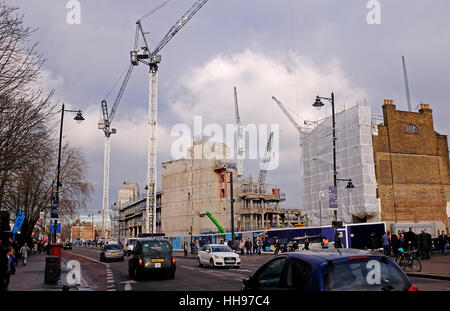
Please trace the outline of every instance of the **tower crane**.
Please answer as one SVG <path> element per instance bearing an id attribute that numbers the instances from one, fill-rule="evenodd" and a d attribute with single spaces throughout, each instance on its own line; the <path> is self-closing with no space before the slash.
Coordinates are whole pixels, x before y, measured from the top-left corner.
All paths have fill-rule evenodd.
<path id="1" fill-rule="evenodd" d="M 243 175 L 243 161 L 245 153 L 245 150 L 243 136 L 243 129 L 242 125 L 240 121 L 240 118 L 238 106 L 237 91 L 235 86 L 234 88 L 235 110 L 236 124 L 238 132 L 238 138 L 237 167 L 237 171 L 238 177 L 244 176 Z"/>
<path id="2" fill-rule="evenodd" d="M 130 77 L 134 67 L 131 64 L 128 68 L 127 72 L 121 86 L 110 113 L 108 113 L 108 108 L 106 99 L 102 100 L 101 105 L 103 117 L 98 123 L 98 128 L 102 130 L 105 134 L 104 155 L 104 170 L 103 189 L 102 212 L 102 231 L 105 232 L 105 220 L 107 223 L 109 212 L 109 182 L 110 160 L 110 138 L 112 134 L 116 134 L 116 129 L 110 127 L 113 120 L 118 106 Z"/>
<path id="3" fill-rule="evenodd" d="M 267 143 L 266 150 L 264 157 L 260 165 L 260 170 L 259 174 L 258 183 L 264 184 L 266 177 L 268 169 L 269 164 L 271 160 L 272 154 L 272 148 L 273 132 L 270 132 L 269 138 Z"/>
<path id="4" fill-rule="evenodd" d="M 287 110 L 283 104 L 273 96 L 272 95 L 272 99 L 277 103 L 280 108 L 285 114 L 287 117 L 291 122 L 300 134 L 304 133 L 303 132 L 303 130 L 300 126 L 291 115 Z"/>
<path id="5" fill-rule="evenodd" d="M 156 225 L 156 191 L 157 187 L 156 164 L 157 140 L 157 94 L 158 72 L 158 68 L 162 56 L 158 54 L 164 47 L 199 10 L 205 5 L 208 0 L 197 0 L 190 8 L 170 29 L 168 33 L 163 38 L 151 52 L 140 20 L 136 21 L 136 30 L 135 45 L 134 49 L 130 51 L 130 60 L 132 65 L 136 66 L 141 62 L 149 67 L 149 95 L 148 118 L 148 135 L 147 139 L 148 143 L 147 181 L 146 191 L 146 224 L 145 229 L 147 233 L 155 233 Z M 139 50 L 137 48 L 139 34 L 141 34 L 145 45 Z"/>

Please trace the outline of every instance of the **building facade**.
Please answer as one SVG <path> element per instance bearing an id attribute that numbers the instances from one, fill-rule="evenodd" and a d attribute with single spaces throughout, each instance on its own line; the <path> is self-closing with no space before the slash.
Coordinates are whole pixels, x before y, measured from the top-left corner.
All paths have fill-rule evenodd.
<path id="1" fill-rule="evenodd" d="M 87 222 L 83 221 L 83 222 L 79 219 L 77 219 L 71 228 L 71 241 L 82 240 L 86 241 L 95 239 L 97 235 L 97 233 L 96 229 L 91 222 Z"/>
<path id="2" fill-rule="evenodd" d="M 428 105 L 422 104 L 418 112 L 398 111 L 392 100 L 385 100 L 383 107 L 383 124 L 378 125 L 373 136 L 373 145 L 377 182 L 378 186 L 377 193 L 381 201 L 381 221 L 384 221 L 394 229 L 399 228 L 413 227 L 417 233 L 423 228 L 427 228 L 429 232 L 435 236 L 439 230 L 448 230 L 447 195 L 450 178 L 448 144 L 446 135 L 441 135 L 434 130 L 432 111 Z"/>

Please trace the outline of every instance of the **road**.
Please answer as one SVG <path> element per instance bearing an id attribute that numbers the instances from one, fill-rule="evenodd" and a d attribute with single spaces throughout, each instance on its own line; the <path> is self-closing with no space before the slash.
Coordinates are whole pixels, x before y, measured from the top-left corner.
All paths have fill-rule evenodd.
<path id="1" fill-rule="evenodd" d="M 258 267 L 268 259 L 268 256 L 254 256 L 251 262 L 243 262 L 240 269 L 218 268 L 213 269 L 206 267 L 197 267 L 196 261 L 192 259 L 179 257 L 176 258 L 176 266 L 177 268 L 174 280 L 169 280 L 161 276 L 150 276 L 141 281 L 135 281 L 130 279 L 128 275 L 128 257 L 125 257 L 125 262 L 110 262 L 104 263 L 94 262 L 99 260 L 99 250 L 95 249 L 79 247 L 75 247 L 72 251 L 68 250 L 63 252 L 63 257 L 67 257 L 71 259 L 78 257 L 82 260 L 86 257 L 93 259 L 92 263 L 96 265 L 96 270 L 100 264 L 106 272 L 104 277 L 96 277 L 93 281 L 97 283 L 101 283 L 102 278 L 107 284 L 107 290 L 113 290 L 122 291 L 126 290 L 141 291 L 215 291 L 239 291 L 242 286 L 242 282 L 243 278 L 254 273 Z M 86 281 L 90 284 L 89 277 L 93 272 L 87 267 L 83 270 L 83 263 L 82 265 L 82 276 L 85 276 Z M 96 284 L 96 288 L 100 288 L 101 284 Z M 85 257 L 74 256 L 75 255 L 81 255 Z"/>
<path id="2" fill-rule="evenodd" d="M 75 247 L 72 251 L 68 250 L 63 252 L 63 256 L 67 260 L 76 259 L 81 262 L 81 271 L 84 281 L 87 282 L 92 290 L 129 291 L 218 291 L 239 291 L 242 286 L 242 282 L 243 278 L 254 273 L 269 257 L 267 256 L 253 256 L 250 261 L 244 256 L 242 264 L 240 269 L 225 269 L 217 268 L 213 269 L 206 267 L 197 267 L 195 260 L 189 258 L 177 257 L 176 262 L 177 268 L 174 280 L 169 280 L 162 276 L 157 276 L 149 277 L 141 281 L 135 281 L 130 279 L 128 275 L 128 257 L 125 257 L 125 262 L 115 262 L 99 263 L 99 250 L 90 248 L 79 247 Z M 410 277 L 411 281 L 422 291 L 450 291 L 450 282 L 442 280 L 430 279 L 419 277 Z"/>

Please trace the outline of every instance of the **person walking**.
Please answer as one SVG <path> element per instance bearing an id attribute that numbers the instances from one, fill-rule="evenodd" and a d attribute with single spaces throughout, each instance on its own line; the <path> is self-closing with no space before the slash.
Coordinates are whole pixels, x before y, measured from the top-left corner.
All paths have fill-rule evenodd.
<path id="1" fill-rule="evenodd" d="M 441 254 L 445 256 L 447 255 L 448 251 L 448 236 L 447 236 L 445 231 L 442 231 L 442 232 L 438 239 L 441 250 Z"/>
<path id="2" fill-rule="evenodd" d="M 244 251 L 245 243 L 243 239 L 242 239 L 239 244 L 239 248 L 241 255 L 244 255 Z"/>
<path id="3" fill-rule="evenodd" d="M 247 242 L 246 240 L 245 245 L 247 255 L 250 255 L 251 257 L 252 253 L 252 243 L 250 239 L 251 238 L 247 238 Z"/>
<path id="4" fill-rule="evenodd" d="M 10 276 L 13 274 L 15 274 L 15 261 L 14 251 L 13 247 L 8 247 L 7 250 L 7 269 L 4 278 L 4 290 L 7 291 L 8 291 L 8 289 L 10 281 Z"/>
<path id="5" fill-rule="evenodd" d="M 377 237 L 375 232 L 372 232 L 370 237 L 366 244 L 366 248 L 370 249 L 370 250 L 374 251 L 380 248 L 380 241 Z"/>
<path id="6" fill-rule="evenodd" d="M 259 236 L 256 241 L 257 250 L 257 254 L 260 255 L 261 255 L 262 243 L 261 239 Z"/>
<path id="7" fill-rule="evenodd" d="M 336 248 L 340 248 L 344 247 L 342 245 L 342 233 L 339 233 L 337 236 L 334 246 Z"/>
<path id="8" fill-rule="evenodd" d="M 400 247 L 400 243 L 398 237 L 393 230 L 390 234 L 391 242 L 391 249 L 394 255 L 397 256 L 399 252 L 398 249 Z"/>
<path id="9" fill-rule="evenodd" d="M 6 291 L 6 287 L 5 287 L 8 268 L 8 261 L 9 263 L 8 253 L 7 249 L 3 247 L 3 242 L 0 238 L 0 292 Z"/>
<path id="10" fill-rule="evenodd" d="M 275 250 L 274 255 L 277 255 L 280 249 L 280 243 L 278 239 L 276 239 L 275 242 Z"/>
<path id="11" fill-rule="evenodd" d="M 424 228 L 419 236 L 419 247 L 421 251 L 422 260 L 423 259 L 430 259 L 430 255 L 432 248 L 432 239 L 430 234 L 426 232 L 426 229 Z"/>
<path id="12" fill-rule="evenodd" d="M 391 241 L 389 235 L 389 233 L 391 232 L 387 231 L 386 232 L 381 238 L 381 242 L 383 249 L 384 255 L 386 256 L 390 256 L 391 252 Z"/>
<path id="13" fill-rule="evenodd" d="M 408 232 L 406 233 L 405 234 L 405 242 L 407 249 L 405 250 L 412 250 L 417 249 L 418 245 L 417 240 L 417 235 L 412 231 L 412 227 L 410 227 Z"/>
<path id="14" fill-rule="evenodd" d="M 27 263 L 28 256 L 30 252 L 30 250 L 27 243 L 25 242 L 23 246 L 20 248 L 20 252 L 22 260 L 23 265 L 26 265 Z"/>

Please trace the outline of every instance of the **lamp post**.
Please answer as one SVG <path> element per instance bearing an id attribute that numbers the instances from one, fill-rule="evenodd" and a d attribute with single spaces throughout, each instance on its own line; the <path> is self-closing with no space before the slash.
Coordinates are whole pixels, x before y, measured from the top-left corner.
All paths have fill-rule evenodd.
<path id="1" fill-rule="evenodd" d="M 53 243 L 56 243 L 57 231 L 57 224 L 59 205 L 59 187 L 61 186 L 60 179 L 60 166 L 61 162 L 62 142 L 62 137 L 63 127 L 64 115 L 64 111 L 78 113 L 74 119 L 79 125 L 84 119 L 80 110 L 77 111 L 73 110 L 65 110 L 64 104 L 62 105 L 61 114 L 60 130 L 59 143 L 58 158 L 57 169 L 57 173 L 56 192 L 55 197 L 52 203 L 52 218 L 55 218 L 54 223 L 54 232 Z"/>
<path id="2" fill-rule="evenodd" d="M 339 181 L 347 181 L 348 183 L 346 187 L 347 189 L 354 188 L 351 179 L 337 179 L 336 156 L 336 129 L 335 112 L 334 93 L 332 92 L 330 98 L 317 96 L 313 106 L 319 109 L 324 106 L 323 102 L 320 100 L 327 100 L 331 103 L 332 109 L 332 132 L 333 154 L 333 186 L 336 190 L 338 180 Z M 338 225 L 337 216 L 337 208 L 333 209 L 334 215 L 334 220 L 332 224 L 335 229 L 334 231 L 335 235 L 335 242 L 337 238 L 337 229 Z"/>

